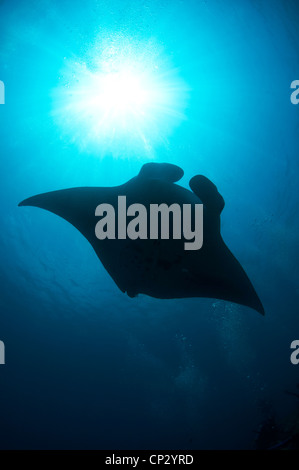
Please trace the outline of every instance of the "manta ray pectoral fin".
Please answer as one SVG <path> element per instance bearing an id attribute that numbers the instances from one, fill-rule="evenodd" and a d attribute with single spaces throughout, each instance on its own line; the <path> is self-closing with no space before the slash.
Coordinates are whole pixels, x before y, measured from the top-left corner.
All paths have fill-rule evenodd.
<path id="1" fill-rule="evenodd" d="M 19 206 L 31 206 L 41 208 L 59 216 L 69 222 L 85 236 L 89 241 L 94 239 L 95 219 L 94 220 L 95 209 L 101 201 L 106 199 L 104 194 L 102 197 L 103 190 L 99 189 L 99 193 L 95 188 L 83 188 L 74 188 L 63 190 L 59 190 L 41 194 L 26 199 L 19 203 Z"/>
<path id="2" fill-rule="evenodd" d="M 176 182 L 182 178 L 184 174 L 183 169 L 176 165 L 167 163 L 145 163 L 142 167 L 138 175 L 139 178 L 156 179 L 160 179 L 172 183 Z"/>
<path id="3" fill-rule="evenodd" d="M 44 193 L 28 198 L 24 200 L 17 205 L 22 206 L 29 206 L 36 207 L 47 210 L 69 221 L 70 216 L 74 213 L 80 204 L 80 195 L 82 195 L 83 191 L 81 188 L 73 190 L 74 189 L 60 190 Z"/>
<path id="4" fill-rule="evenodd" d="M 220 215 L 224 207 L 225 203 L 223 198 L 218 191 L 217 188 L 209 179 L 202 175 L 196 175 L 190 180 L 189 185 L 192 191 L 200 198 L 202 202 L 206 207 L 207 209 L 211 209 Z"/>

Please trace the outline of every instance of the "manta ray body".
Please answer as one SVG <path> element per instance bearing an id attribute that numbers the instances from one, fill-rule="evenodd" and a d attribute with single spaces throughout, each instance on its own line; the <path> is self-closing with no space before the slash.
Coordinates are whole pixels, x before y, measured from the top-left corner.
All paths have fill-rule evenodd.
<path id="1" fill-rule="evenodd" d="M 63 218 L 79 230 L 92 246 L 98 257 L 121 291 L 133 297 L 140 293 L 162 299 L 197 297 L 204 297 L 220 299 L 240 304 L 254 309 L 264 316 L 264 309 L 258 296 L 245 271 L 223 241 L 220 230 L 220 216 L 224 206 L 224 201 L 213 182 L 201 175 L 194 176 L 189 183 L 191 191 L 175 183 L 183 177 L 183 170 L 176 165 L 163 163 L 146 163 L 138 174 L 123 185 L 112 187 L 83 187 L 54 191 L 31 197 L 21 202 L 18 206 L 35 206 L 49 211 Z M 203 204 L 203 244 L 200 250 L 186 251 L 184 247 L 184 239 L 113 239 L 98 240 L 94 230 L 98 219 L 95 215 L 95 208 L 103 202 L 117 208 L 119 195 L 126 196 L 127 205 L 138 203 L 148 208 L 152 204 L 179 204 L 182 209 L 184 204 Z"/>

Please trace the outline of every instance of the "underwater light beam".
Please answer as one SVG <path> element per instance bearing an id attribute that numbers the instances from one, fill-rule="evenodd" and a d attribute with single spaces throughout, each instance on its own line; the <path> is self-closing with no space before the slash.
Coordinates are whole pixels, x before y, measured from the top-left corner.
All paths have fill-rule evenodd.
<path id="1" fill-rule="evenodd" d="M 106 44 L 88 63 L 81 61 L 68 61 L 62 73 L 62 84 L 54 90 L 53 114 L 65 133 L 83 149 L 101 154 L 110 153 L 116 157 L 136 156 L 153 158 L 155 146 L 165 143 L 174 129 L 185 117 L 184 113 L 188 96 L 188 88 L 174 68 L 169 65 L 167 59 L 156 45 L 141 47 L 130 41 L 130 46 L 122 41 L 117 45 L 114 40 L 113 47 Z"/>

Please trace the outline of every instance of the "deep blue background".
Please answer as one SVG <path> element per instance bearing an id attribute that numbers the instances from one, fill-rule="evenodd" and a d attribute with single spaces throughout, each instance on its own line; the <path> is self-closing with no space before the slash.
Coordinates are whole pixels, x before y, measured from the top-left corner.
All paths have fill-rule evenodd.
<path id="1" fill-rule="evenodd" d="M 299 368 L 290 364 L 290 342 L 299 338 L 298 303 L 298 182 L 299 108 L 290 103 L 290 83 L 299 77 L 298 2 L 277 0 L 227 1 L 136 0 L 82 1 L 35 0 L 23 2 L 0 1 L 0 78 L 6 84 L 6 104 L 0 107 L 1 186 L 0 255 L 0 338 L 6 344 L 6 366 L 0 366 L 0 448 L 100 448 L 104 449 L 161 448 L 183 449 L 252 448 L 256 430 L 262 418 L 261 403 L 269 403 L 280 417 L 287 416 L 295 407 L 294 399 L 282 391 L 294 389 L 298 379 Z M 142 296 L 131 300 L 118 290 L 84 238 L 71 226 L 51 214 L 31 208 L 17 208 L 18 201 L 34 194 L 67 187 L 120 184 L 136 174 L 145 160 L 133 158 L 115 159 L 108 155 L 101 159 L 82 151 L 64 136 L 53 121 L 51 92 L 58 84 L 65 57 L 80 57 L 101 30 L 126 32 L 137 39 L 154 38 L 162 44 L 191 90 L 186 119 L 156 151 L 156 160 L 176 163 L 184 168 L 187 182 L 196 173 L 203 173 L 214 181 L 227 203 L 222 215 L 223 238 L 243 265 L 254 284 L 266 310 L 265 318 L 247 308 L 220 301 L 202 299 L 163 301 Z"/>

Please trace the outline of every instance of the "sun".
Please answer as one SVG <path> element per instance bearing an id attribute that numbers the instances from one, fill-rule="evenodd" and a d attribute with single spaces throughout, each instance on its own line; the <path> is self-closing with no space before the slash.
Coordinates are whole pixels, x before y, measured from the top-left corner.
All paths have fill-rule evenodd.
<path id="1" fill-rule="evenodd" d="M 174 67 L 170 63 L 161 46 L 154 42 L 134 42 L 131 38 L 119 36 L 111 38 L 99 38 L 85 60 L 78 59 L 67 60 L 61 75 L 60 85 L 53 91 L 53 116 L 64 134 L 83 149 L 100 155 L 111 154 L 115 157 L 132 157 L 136 156 L 154 158 L 155 148 L 165 143 L 173 131 L 185 118 L 185 111 L 188 101 L 189 89 Z"/>

